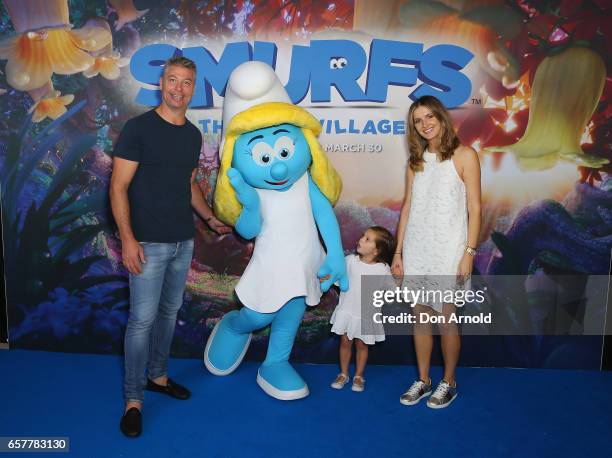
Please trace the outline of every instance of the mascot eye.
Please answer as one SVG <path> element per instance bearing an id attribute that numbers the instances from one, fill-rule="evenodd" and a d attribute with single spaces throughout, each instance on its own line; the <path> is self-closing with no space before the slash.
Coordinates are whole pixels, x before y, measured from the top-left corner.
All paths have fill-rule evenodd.
<path id="1" fill-rule="evenodd" d="M 337 59 L 337 64 L 338 68 L 342 68 L 346 67 L 347 63 L 348 63 L 346 58 L 342 57 Z"/>
<path id="2" fill-rule="evenodd" d="M 335 69 L 339 68 L 339 60 L 335 58 L 331 58 L 330 61 L 330 67 L 331 69 Z"/>
<path id="3" fill-rule="evenodd" d="M 269 145 L 264 142 L 260 142 L 255 145 L 252 150 L 251 153 L 253 160 L 257 165 L 262 166 L 266 166 L 271 165 L 275 154 L 273 149 Z"/>
<path id="4" fill-rule="evenodd" d="M 274 148 L 277 157 L 281 160 L 286 160 L 292 157 L 294 153 L 295 147 L 294 141 L 290 137 L 284 136 L 277 139 L 275 143 Z"/>

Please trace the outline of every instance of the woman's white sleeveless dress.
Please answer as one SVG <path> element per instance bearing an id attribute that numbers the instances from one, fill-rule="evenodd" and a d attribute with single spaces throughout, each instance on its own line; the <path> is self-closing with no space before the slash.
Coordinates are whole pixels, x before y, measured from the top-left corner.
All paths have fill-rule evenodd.
<path id="1" fill-rule="evenodd" d="M 431 290 L 440 289 L 441 291 L 457 289 L 456 275 L 459 263 L 464 253 L 467 240 L 467 227 L 468 217 L 465 185 L 457 172 L 452 159 L 439 162 L 436 154 L 424 151 L 424 170 L 415 173 L 412 187 L 411 202 L 407 225 L 405 231 L 402 256 L 405 276 L 404 285 L 413 288 Z M 432 298 L 433 294 L 428 301 L 419 302 L 441 312 L 444 302 Z"/>

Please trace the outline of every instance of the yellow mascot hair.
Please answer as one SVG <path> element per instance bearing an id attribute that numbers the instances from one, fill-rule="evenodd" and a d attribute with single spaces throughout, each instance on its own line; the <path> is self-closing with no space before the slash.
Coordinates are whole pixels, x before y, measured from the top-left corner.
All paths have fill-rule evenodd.
<path id="1" fill-rule="evenodd" d="M 216 217 L 227 224 L 234 226 L 240 214 L 242 207 L 231 184 L 226 172 L 231 168 L 234 147 L 236 140 L 241 134 L 263 128 L 283 124 L 290 124 L 300 127 L 310 149 L 312 160 L 309 170 L 313 181 L 333 206 L 338 201 L 342 187 L 342 180 L 323 151 L 316 138 L 321 130 L 321 124 L 306 110 L 291 104 L 280 102 L 270 102 L 254 106 L 234 116 L 227 127 L 225 126 L 225 140 L 220 151 L 221 161 L 214 197 L 214 209 Z"/>

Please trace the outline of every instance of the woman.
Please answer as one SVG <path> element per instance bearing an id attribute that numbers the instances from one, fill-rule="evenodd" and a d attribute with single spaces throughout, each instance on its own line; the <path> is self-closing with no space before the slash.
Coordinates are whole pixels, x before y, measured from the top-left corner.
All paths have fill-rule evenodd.
<path id="1" fill-rule="evenodd" d="M 437 98 L 425 95 L 413 103 L 408 116 L 410 157 L 407 172 L 405 194 L 397 231 L 397 248 L 393 257 L 392 271 L 394 275 L 407 275 L 405 284 L 428 277 L 426 290 L 449 285 L 451 280 L 456 285 L 456 278 L 464 280 L 471 275 L 481 222 L 480 211 L 481 194 L 480 187 L 480 167 L 477 153 L 470 147 L 462 146 L 452 126 L 449 113 Z M 426 314 L 442 314 L 447 322 L 438 324 L 444 361 L 444 377 L 428 400 L 427 405 L 432 408 L 445 408 L 457 397 L 455 372 L 460 350 L 460 338 L 456 324 L 448 323 L 448 318 L 456 311 L 453 303 L 430 302 L 424 301 L 413 308 L 417 318 Z M 414 340 L 419 372 L 419 377 L 401 397 L 400 402 L 406 405 L 413 405 L 432 393 L 432 382 L 429 376 L 430 361 L 433 343 L 431 323 L 415 321 Z"/>

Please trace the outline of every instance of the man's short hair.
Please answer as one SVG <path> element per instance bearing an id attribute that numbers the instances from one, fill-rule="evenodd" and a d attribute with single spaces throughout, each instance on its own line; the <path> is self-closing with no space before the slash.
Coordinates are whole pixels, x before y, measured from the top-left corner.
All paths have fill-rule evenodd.
<path id="1" fill-rule="evenodd" d="M 164 64 L 164 69 L 163 74 L 165 74 L 167 68 L 171 66 L 178 66 L 189 69 L 196 73 L 196 64 L 191 60 L 185 57 L 181 56 L 174 56 L 167 60 Z"/>

